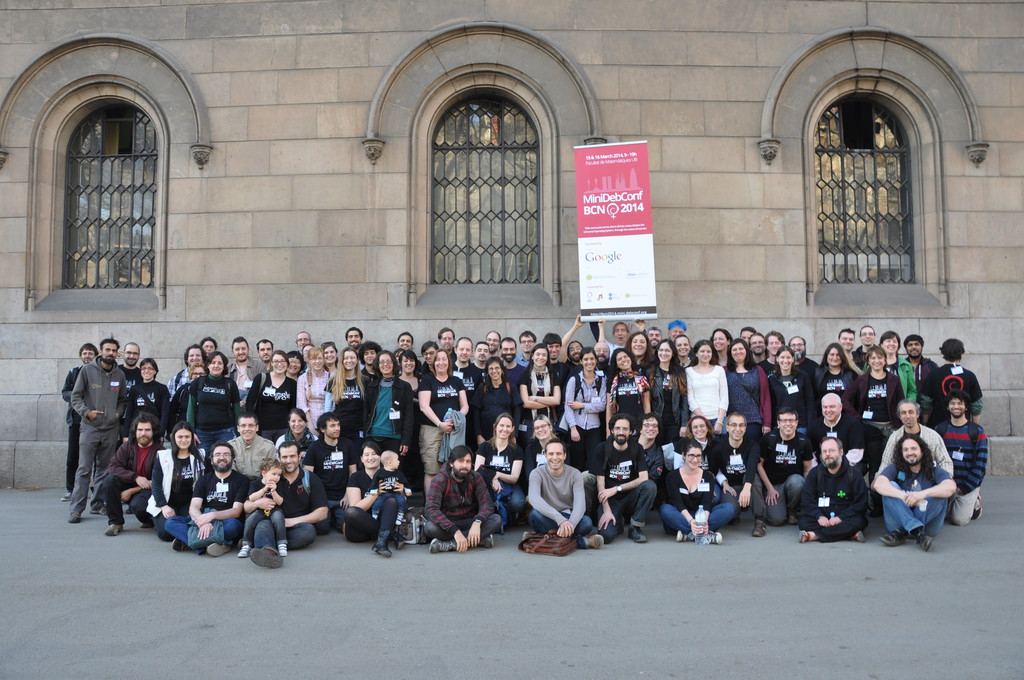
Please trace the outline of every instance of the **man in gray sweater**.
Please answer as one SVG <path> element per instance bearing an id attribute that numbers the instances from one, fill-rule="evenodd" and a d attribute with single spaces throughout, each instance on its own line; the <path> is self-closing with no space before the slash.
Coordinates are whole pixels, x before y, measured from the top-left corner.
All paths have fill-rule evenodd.
<path id="1" fill-rule="evenodd" d="M 88 499 L 91 485 L 93 490 L 90 503 L 92 514 L 105 514 L 104 498 L 99 494 L 100 487 L 107 475 L 109 463 L 119 443 L 120 419 L 125 410 L 127 390 L 124 372 L 117 366 L 116 359 L 119 344 L 114 338 L 107 338 L 100 342 L 100 355 L 92 362 L 83 366 L 78 375 L 71 396 L 71 406 L 81 417 L 79 462 L 70 507 L 69 523 L 79 523 Z"/>
<path id="2" fill-rule="evenodd" d="M 529 480 L 529 501 L 533 508 L 529 516 L 529 523 L 535 533 L 556 532 L 559 537 L 575 537 L 581 549 L 600 549 L 604 543 L 603 537 L 596 533 L 592 520 L 586 514 L 586 502 L 582 472 L 565 464 L 566 454 L 565 444 L 553 438 L 545 447 L 544 453 L 546 464 L 538 467 L 531 472 Z"/>

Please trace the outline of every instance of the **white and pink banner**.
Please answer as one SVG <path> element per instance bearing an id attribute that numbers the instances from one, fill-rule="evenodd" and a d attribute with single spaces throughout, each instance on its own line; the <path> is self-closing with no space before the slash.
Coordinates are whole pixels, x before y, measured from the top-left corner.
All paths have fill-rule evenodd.
<path id="1" fill-rule="evenodd" d="M 581 316 L 584 321 L 619 318 L 630 319 L 656 318 L 656 292 L 647 141 L 575 147 L 575 159 Z"/>

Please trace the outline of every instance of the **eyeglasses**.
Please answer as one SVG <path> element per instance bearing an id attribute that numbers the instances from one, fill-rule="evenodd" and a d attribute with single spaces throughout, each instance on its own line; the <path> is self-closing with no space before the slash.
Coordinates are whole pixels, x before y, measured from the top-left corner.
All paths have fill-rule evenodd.
<path id="1" fill-rule="evenodd" d="M 685 457 L 687 459 L 699 460 L 703 458 L 702 454 L 686 454 Z"/>
<path id="2" fill-rule="evenodd" d="M 648 429 L 654 428 L 658 428 L 659 427 L 657 423 L 646 423 L 642 424 L 642 427 Z"/>

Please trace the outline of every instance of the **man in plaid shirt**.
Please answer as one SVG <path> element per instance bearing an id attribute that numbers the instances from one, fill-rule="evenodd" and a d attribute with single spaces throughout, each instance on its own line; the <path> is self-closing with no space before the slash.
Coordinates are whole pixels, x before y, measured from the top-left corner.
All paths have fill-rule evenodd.
<path id="1" fill-rule="evenodd" d="M 464 552 L 470 547 L 493 548 L 493 533 L 501 528 L 501 518 L 496 512 L 485 481 L 473 468 L 473 453 L 467 446 L 457 446 L 452 449 L 447 462 L 433 480 L 426 495 L 424 514 L 426 519 L 425 534 L 432 539 L 429 552 L 434 553 L 453 551 Z"/>

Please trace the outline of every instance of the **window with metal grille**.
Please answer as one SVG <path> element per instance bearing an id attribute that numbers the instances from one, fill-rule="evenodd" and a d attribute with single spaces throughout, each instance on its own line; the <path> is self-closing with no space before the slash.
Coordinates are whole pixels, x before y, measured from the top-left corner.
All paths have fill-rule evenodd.
<path id="1" fill-rule="evenodd" d="M 538 139 L 535 126 L 521 107 L 508 100 L 489 98 L 462 101 L 449 109 L 438 124 L 433 135 L 431 222 L 431 260 L 432 282 L 436 284 L 473 283 L 538 283 L 540 279 L 539 245 L 540 241 Z"/>
<path id="2" fill-rule="evenodd" d="M 77 127 L 70 140 L 67 151 L 63 285 L 67 289 L 144 288 L 153 287 L 155 208 L 157 181 L 157 143 L 155 126 L 146 114 L 131 106 L 111 106 L 93 113 Z"/>
<path id="3" fill-rule="evenodd" d="M 871 101 L 848 100 L 831 105 L 819 119 L 816 134 L 815 159 L 819 271 L 821 283 L 913 283 L 915 279 L 913 224 L 911 194 L 910 153 L 906 135 L 899 121 L 886 109 Z"/>

